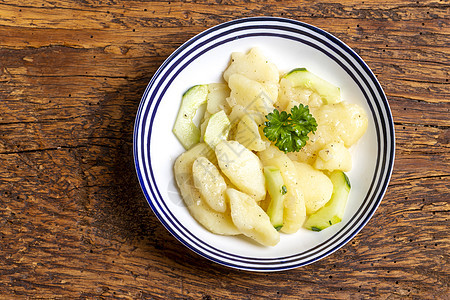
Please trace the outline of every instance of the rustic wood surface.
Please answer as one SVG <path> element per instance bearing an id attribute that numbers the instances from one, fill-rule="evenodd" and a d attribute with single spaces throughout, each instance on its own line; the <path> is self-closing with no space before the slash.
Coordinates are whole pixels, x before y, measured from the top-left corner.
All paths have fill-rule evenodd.
<path id="1" fill-rule="evenodd" d="M 0 299 L 282 299 L 335 299 L 450 299 L 449 178 L 449 139 L 450 6 L 448 0 L 392 1 L 381 0 L 349 1 L 322 0 L 318 1 L 203 1 L 43 0 L 0 0 Z M 211 263 L 184 247 L 163 228 L 147 204 L 135 175 L 132 154 L 132 135 L 134 118 L 144 89 L 159 66 L 178 46 L 206 28 L 232 19 L 261 15 L 285 17 L 303 21 L 329 31 L 357 51 L 372 69 L 386 92 L 394 118 L 397 144 L 395 165 L 391 182 L 384 199 L 374 216 L 364 229 L 344 247 L 324 259 L 306 267 L 270 274 L 239 271 Z"/>

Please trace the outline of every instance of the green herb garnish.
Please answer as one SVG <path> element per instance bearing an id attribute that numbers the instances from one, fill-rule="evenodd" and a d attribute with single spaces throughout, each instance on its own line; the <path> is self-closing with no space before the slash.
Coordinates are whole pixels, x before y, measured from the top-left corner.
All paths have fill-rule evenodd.
<path id="1" fill-rule="evenodd" d="M 287 193 L 287 189 L 285 185 L 283 185 L 281 189 L 281 194 L 284 195 Z"/>
<path id="2" fill-rule="evenodd" d="M 292 107 L 290 114 L 283 110 L 281 113 L 276 109 L 272 112 L 266 115 L 267 121 L 263 122 L 265 126 L 263 130 L 264 134 L 270 141 L 275 142 L 275 146 L 276 146 L 285 153 L 290 152 L 298 152 L 306 143 L 309 139 L 308 134 L 311 132 L 315 133 L 317 127 L 317 123 L 313 116 L 310 113 L 308 106 L 302 104 Z"/>

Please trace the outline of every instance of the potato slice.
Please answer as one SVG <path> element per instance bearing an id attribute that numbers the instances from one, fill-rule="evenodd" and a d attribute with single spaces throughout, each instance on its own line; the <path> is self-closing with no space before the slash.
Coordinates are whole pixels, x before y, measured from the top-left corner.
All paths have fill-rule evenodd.
<path id="1" fill-rule="evenodd" d="M 367 115 L 361 106 L 344 102 L 324 105 L 318 108 L 310 108 L 311 113 L 317 121 L 318 125 L 315 134 L 309 133 L 309 140 L 303 148 L 298 152 L 288 154 L 290 159 L 314 165 L 320 151 L 332 143 L 343 143 L 346 148 L 349 148 L 357 142 L 366 131 L 368 124 L 368 119 Z"/>
<path id="2" fill-rule="evenodd" d="M 298 162 L 294 162 L 295 167 L 297 171 L 298 180 L 298 184 L 303 193 L 305 202 L 307 216 L 315 212 L 327 203 L 331 197 L 333 189 L 333 185 L 329 177 L 320 171 L 315 169 L 311 166 L 305 163 Z"/>
<path id="3" fill-rule="evenodd" d="M 263 124 L 265 120 L 265 116 L 260 112 L 259 112 L 252 110 L 247 109 L 241 105 L 236 105 L 232 108 L 231 112 L 228 117 L 230 121 L 231 125 L 229 136 L 230 140 L 234 139 L 235 134 L 239 123 L 246 115 L 255 121 L 258 125 Z M 261 132 L 260 135 L 261 137 Z"/>
<path id="4" fill-rule="evenodd" d="M 200 123 L 200 130 L 201 134 L 200 137 L 200 141 L 202 141 L 204 140 L 204 136 L 207 126 L 208 125 L 211 114 L 207 111 L 205 111 L 202 119 Z"/>
<path id="5" fill-rule="evenodd" d="M 259 243 L 266 246 L 274 246 L 280 241 L 280 236 L 276 229 L 272 225 L 268 216 L 264 211 L 255 201 L 252 197 L 233 188 L 228 188 L 226 191 L 230 205 L 232 219 L 237 228 L 245 235 L 253 239 Z"/>
<path id="6" fill-rule="evenodd" d="M 260 133 L 258 124 L 255 121 L 250 115 L 244 114 L 238 124 L 235 134 L 235 140 L 243 145 L 250 150 L 257 151 L 263 151 L 266 147 L 266 142 L 262 140 Z"/>
<path id="7" fill-rule="evenodd" d="M 209 117 L 208 122 L 204 130 L 203 137 L 204 142 L 213 149 L 219 142 L 228 138 L 230 127 L 230 122 L 224 110 L 222 110 L 214 114 Z"/>
<path id="8" fill-rule="evenodd" d="M 279 169 L 283 178 L 287 191 L 284 202 L 283 223 L 282 232 L 289 233 L 296 233 L 301 227 L 306 219 L 306 208 L 303 193 L 299 186 L 297 171 L 293 162 L 289 159 L 287 155 L 274 146 L 272 145 L 265 150 L 257 153 L 264 166 L 273 166 Z"/>
<path id="9" fill-rule="evenodd" d="M 257 81 L 248 78 L 240 74 L 234 74 L 229 77 L 229 81 L 228 83 L 231 90 L 230 96 L 227 100 L 230 106 L 241 105 L 247 110 L 252 110 L 260 112 L 265 115 L 268 113 L 273 111 L 274 107 L 273 105 L 276 100 L 276 95 L 273 95 L 273 90 L 268 90 L 264 85 Z"/>
<path id="10" fill-rule="evenodd" d="M 205 143 L 199 143 L 179 156 L 176 160 L 174 166 L 174 170 L 176 182 L 180 190 L 181 195 L 188 209 L 193 217 L 202 225 L 211 232 L 224 235 L 235 235 L 241 233 L 233 223 L 229 210 L 224 213 L 218 212 L 210 208 L 210 207 L 203 199 L 200 193 L 194 185 L 192 173 L 192 167 L 195 160 L 200 156 L 205 156 L 211 161 L 215 160 L 214 152 Z"/>
<path id="11" fill-rule="evenodd" d="M 304 147 L 299 150 L 301 151 L 288 153 L 289 158 L 295 161 L 304 162 L 313 165 L 318 155 L 318 152 L 326 146 L 327 144 L 335 142 L 340 142 L 342 141 L 338 134 L 329 128 L 329 124 L 333 122 L 332 120 L 323 119 L 324 115 L 320 113 L 321 108 L 310 108 L 310 111 L 316 120 L 318 124 L 317 131 L 313 134 L 311 131 L 308 135 L 309 139 Z"/>
<path id="12" fill-rule="evenodd" d="M 230 75 L 236 74 L 240 74 L 245 76 L 250 79 L 263 83 L 268 82 L 279 83 L 279 72 L 275 64 L 269 62 L 260 49 L 255 47 L 250 50 L 247 54 L 240 52 L 235 52 L 231 54 L 231 63 L 228 68 L 224 72 L 223 77 L 228 83 Z"/>
<path id="13" fill-rule="evenodd" d="M 295 88 L 292 82 L 285 78 L 280 79 L 280 84 L 278 98 L 276 105 L 279 109 L 284 110 L 290 110 L 289 106 L 293 107 L 293 103 L 297 103 L 294 105 L 298 105 L 298 103 L 302 103 L 304 105 L 309 105 L 309 96 L 313 93 L 311 90 L 303 88 Z"/>
<path id="14" fill-rule="evenodd" d="M 257 201 L 264 199 L 266 194 L 265 183 L 265 179 L 263 173 L 263 167 L 258 157 L 252 152 L 236 141 L 222 141 L 216 145 L 215 151 L 219 166 L 222 171 L 237 188 L 253 197 Z"/>
<path id="15" fill-rule="evenodd" d="M 222 110 L 229 114 L 231 110 L 226 100 L 230 94 L 230 90 L 227 84 L 223 83 L 208 83 L 208 88 L 207 105 L 206 109 L 210 114 L 214 114 Z"/>
<path id="16" fill-rule="evenodd" d="M 198 189 L 204 200 L 210 207 L 216 211 L 224 213 L 226 210 L 225 191 L 227 186 L 223 178 L 220 174 L 218 169 L 205 157 L 201 156 L 196 159 L 193 164 L 192 168 L 194 185 Z"/>
<path id="17" fill-rule="evenodd" d="M 342 142 L 335 142 L 327 145 L 321 150 L 319 152 L 316 160 L 313 165 L 315 169 L 322 170 L 327 170 L 331 172 L 335 170 L 350 171 L 352 167 L 352 159 L 350 151 L 348 150 Z"/>
<path id="18" fill-rule="evenodd" d="M 368 126 L 368 118 L 363 108 L 356 104 L 341 102 L 340 103 L 327 105 L 323 105 L 314 115 L 318 124 L 318 131 L 320 130 L 325 141 L 325 144 L 336 141 L 341 140 L 343 141 L 345 146 L 349 147 L 356 143 L 362 136 L 365 132 Z"/>
<path id="19" fill-rule="evenodd" d="M 291 188 L 290 194 L 285 197 L 284 203 L 283 222 L 283 226 L 281 229 L 282 232 L 290 234 L 297 232 L 303 225 L 306 219 L 306 214 L 305 203 L 303 194 L 301 190 L 297 188 Z"/>

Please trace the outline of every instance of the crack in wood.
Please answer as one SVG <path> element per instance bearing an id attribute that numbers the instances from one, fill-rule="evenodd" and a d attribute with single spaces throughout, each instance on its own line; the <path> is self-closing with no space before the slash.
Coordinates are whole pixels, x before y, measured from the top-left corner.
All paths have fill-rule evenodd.
<path id="1" fill-rule="evenodd" d="M 404 181 L 414 181 L 419 180 L 417 181 L 424 180 L 435 179 L 450 178 L 450 174 L 441 174 L 437 175 L 432 175 L 417 177 L 401 178 L 396 182 L 391 181 L 389 185 L 391 186 L 402 185 L 404 184 Z"/>
<path id="2" fill-rule="evenodd" d="M 412 123 L 398 122 L 394 122 L 394 125 L 399 126 L 410 126 L 423 127 L 439 129 L 446 130 L 450 128 L 450 125 L 442 125 L 426 124 Z"/>
<path id="3" fill-rule="evenodd" d="M 78 145 L 74 146 L 61 146 L 50 148 L 33 149 L 25 150 L 0 152 L 0 155 L 8 155 L 15 154 L 30 153 L 40 152 L 49 151 L 55 151 L 63 149 L 73 149 L 84 148 L 89 147 L 86 145 Z"/>

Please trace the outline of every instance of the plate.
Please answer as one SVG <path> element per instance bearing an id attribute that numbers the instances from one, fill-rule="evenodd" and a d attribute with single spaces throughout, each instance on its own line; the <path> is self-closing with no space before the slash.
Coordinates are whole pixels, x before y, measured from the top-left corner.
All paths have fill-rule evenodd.
<path id="1" fill-rule="evenodd" d="M 380 203 L 390 180 L 394 159 L 395 141 L 392 115 L 385 95 L 378 81 L 370 69 L 356 53 L 336 37 L 316 27 L 290 19 L 267 17 L 255 17 L 230 21 L 208 29 L 187 41 L 169 56 L 153 76 L 144 93 L 136 115 L 133 140 L 134 159 L 138 179 L 146 199 L 156 216 L 170 233 L 184 245 L 196 253 L 214 262 L 233 268 L 262 272 L 286 270 L 310 264 L 329 255 L 343 246 L 362 229 L 372 216 Z M 192 218 L 179 195 L 173 172 L 174 161 L 184 150 L 173 134 L 172 129 L 183 94 L 190 86 L 203 83 L 222 82 L 222 73 L 229 63 L 231 52 L 246 52 L 253 47 L 259 47 L 268 59 L 284 72 L 299 67 L 304 67 L 340 87 L 343 99 L 348 102 L 357 103 L 365 109 L 369 117 L 369 125 L 365 134 L 353 150 L 353 169 L 348 173 L 352 186 L 344 218 L 341 222 L 320 232 L 314 232 L 302 229 L 294 235 L 281 234 L 281 242 L 274 247 L 259 246 L 245 237 L 216 235 L 206 230 Z"/>

